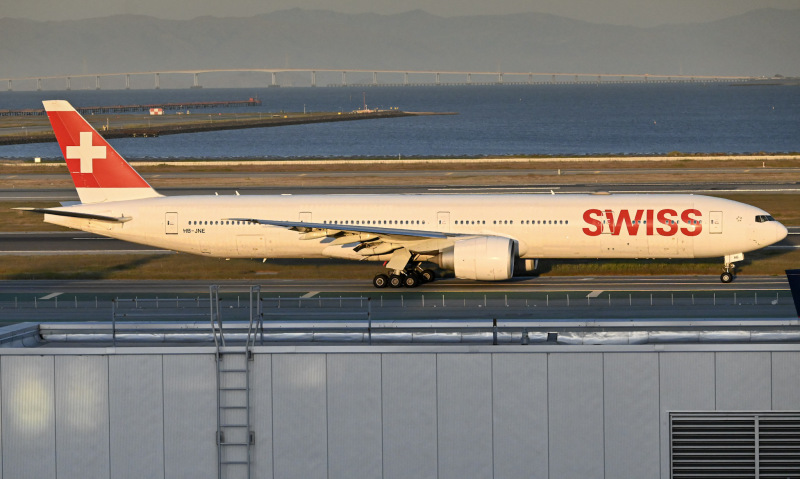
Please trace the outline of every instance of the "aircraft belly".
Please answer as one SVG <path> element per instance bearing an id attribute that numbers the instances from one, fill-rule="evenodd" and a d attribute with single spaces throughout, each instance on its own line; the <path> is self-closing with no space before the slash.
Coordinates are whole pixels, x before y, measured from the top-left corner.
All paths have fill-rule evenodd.
<path id="1" fill-rule="evenodd" d="M 689 258 L 694 257 L 694 240 L 683 235 L 677 235 L 670 236 L 653 235 L 647 237 L 648 247 L 648 256 L 654 258 Z"/>
<path id="2" fill-rule="evenodd" d="M 649 251 L 647 237 L 643 236 L 613 235 L 603 234 L 596 237 L 600 243 L 601 249 L 599 258 L 633 258 L 649 257 Z"/>
<path id="3" fill-rule="evenodd" d="M 528 247 L 524 257 L 529 258 L 597 258 L 602 252 L 601 239 L 593 237 L 588 237 L 581 235 L 568 235 L 551 236 L 539 235 L 532 241 L 528 241 Z"/>

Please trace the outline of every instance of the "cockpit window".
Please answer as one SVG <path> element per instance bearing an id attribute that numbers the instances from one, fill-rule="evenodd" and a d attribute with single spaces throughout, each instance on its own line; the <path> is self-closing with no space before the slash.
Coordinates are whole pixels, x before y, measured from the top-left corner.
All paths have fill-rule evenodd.
<path id="1" fill-rule="evenodd" d="M 775 220 L 772 216 L 768 215 L 757 215 L 754 220 L 758 223 L 766 222 L 775 221 Z"/>

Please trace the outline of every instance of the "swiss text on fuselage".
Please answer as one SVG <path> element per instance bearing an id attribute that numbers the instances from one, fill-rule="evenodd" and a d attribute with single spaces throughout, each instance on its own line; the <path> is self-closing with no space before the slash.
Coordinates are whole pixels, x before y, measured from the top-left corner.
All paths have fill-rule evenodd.
<path id="1" fill-rule="evenodd" d="M 679 212 L 674 209 L 666 208 L 661 210 L 645 209 L 630 210 L 626 209 L 615 212 L 611 210 L 590 209 L 583 212 L 583 220 L 588 226 L 582 229 L 587 236 L 597 236 L 605 232 L 614 235 L 626 234 L 632 236 L 641 234 L 649 236 L 657 235 L 664 236 L 672 236 L 679 233 L 688 236 L 698 236 L 702 230 L 702 213 L 696 209 L 687 209 Z"/>

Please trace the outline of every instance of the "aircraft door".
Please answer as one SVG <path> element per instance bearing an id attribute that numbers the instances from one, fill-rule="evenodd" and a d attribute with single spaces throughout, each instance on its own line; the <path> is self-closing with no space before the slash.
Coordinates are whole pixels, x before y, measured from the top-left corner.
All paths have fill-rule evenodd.
<path id="1" fill-rule="evenodd" d="M 441 211 L 437 213 L 437 231 L 444 232 L 450 232 L 450 212 Z"/>
<path id="2" fill-rule="evenodd" d="M 178 234 L 178 212 L 167 212 L 165 218 L 165 234 Z"/>
<path id="3" fill-rule="evenodd" d="M 723 213 L 720 211 L 711 211 L 709 214 L 709 233 L 714 234 L 721 234 L 723 225 L 722 223 L 723 217 Z"/>
<path id="4" fill-rule="evenodd" d="M 308 222 L 308 223 L 312 222 L 312 212 L 300 212 L 299 215 L 299 221 L 302 222 Z"/>

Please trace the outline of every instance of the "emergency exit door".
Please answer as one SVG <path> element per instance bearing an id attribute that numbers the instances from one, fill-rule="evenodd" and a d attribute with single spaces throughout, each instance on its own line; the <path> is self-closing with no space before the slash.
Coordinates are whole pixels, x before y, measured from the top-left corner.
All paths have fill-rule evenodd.
<path id="1" fill-rule="evenodd" d="M 709 232 L 713 234 L 721 234 L 723 226 L 722 222 L 723 220 L 722 211 L 711 211 L 709 215 L 709 220 L 710 224 L 709 227 Z"/>
<path id="2" fill-rule="evenodd" d="M 445 211 L 441 211 L 437 213 L 437 231 L 446 232 L 450 232 L 450 212 Z"/>
<path id="3" fill-rule="evenodd" d="M 178 234 L 178 212 L 167 212 L 165 220 L 165 234 Z"/>

